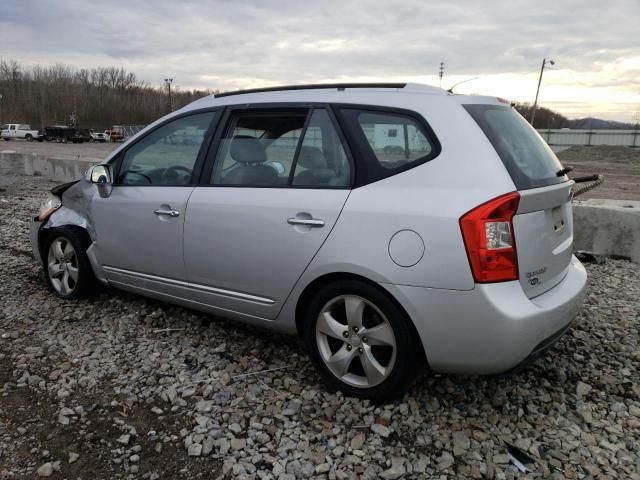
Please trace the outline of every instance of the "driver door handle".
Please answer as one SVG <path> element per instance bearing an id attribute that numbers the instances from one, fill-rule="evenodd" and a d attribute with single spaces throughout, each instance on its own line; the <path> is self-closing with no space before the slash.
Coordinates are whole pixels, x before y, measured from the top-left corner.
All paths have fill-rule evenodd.
<path id="1" fill-rule="evenodd" d="M 325 224 L 324 220 L 312 218 L 310 219 L 303 218 L 299 218 L 291 218 L 287 219 L 287 223 L 291 225 L 303 225 L 311 227 L 323 227 Z"/>
<path id="2" fill-rule="evenodd" d="M 158 209 L 153 212 L 157 215 L 161 215 L 173 217 L 178 217 L 180 214 L 180 212 L 176 210 L 170 210 Z"/>

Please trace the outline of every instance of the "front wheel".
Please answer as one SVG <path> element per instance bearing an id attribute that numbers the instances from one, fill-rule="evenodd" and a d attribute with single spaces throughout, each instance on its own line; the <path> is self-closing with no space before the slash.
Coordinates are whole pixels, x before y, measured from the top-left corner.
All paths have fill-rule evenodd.
<path id="1" fill-rule="evenodd" d="M 45 243 L 45 277 L 49 287 L 56 296 L 65 299 L 77 299 L 85 297 L 94 291 L 95 279 L 86 251 L 88 244 L 86 236 L 74 227 L 61 227 L 51 232 Z"/>
<path id="2" fill-rule="evenodd" d="M 387 294 L 376 287 L 363 282 L 349 280 L 334 283 L 323 287 L 310 303 L 306 313 L 304 339 L 312 360 L 327 383 L 351 396 L 376 400 L 381 400 L 401 395 L 425 365 L 424 360 L 406 316 Z"/>

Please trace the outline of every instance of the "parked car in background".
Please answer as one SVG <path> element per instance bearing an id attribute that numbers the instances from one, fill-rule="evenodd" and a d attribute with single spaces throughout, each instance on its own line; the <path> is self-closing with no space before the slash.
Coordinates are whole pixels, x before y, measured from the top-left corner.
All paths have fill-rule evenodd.
<path id="1" fill-rule="evenodd" d="M 90 141 L 93 142 L 101 142 L 101 143 L 110 141 L 110 136 L 105 132 L 96 132 L 95 130 L 91 129 L 90 131 L 89 129 L 90 135 Z"/>
<path id="2" fill-rule="evenodd" d="M 267 328 L 299 335 L 320 374 L 332 386 L 354 396 L 376 399 L 399 395 L 424 368 L 436 373 L 495 374 L 523 366 L 549 349 L 569 328 L 581 306 L 588 273 L 573 253 L 572 182 L 544 140 L 508 102 L 495 97 L 456 95 L 434 87 L 405 84 L 359 85 L 344 84 L 287 87 L 220 94 L 204 98 L 155 122 L 88 172 L 79 182 L 55 188 L 31 223 L 31 243 L 53 294 L 70 300 L 89 294 L 96 282 Z"/>
<path id="3" fill-rule="evenodd" d="M 88 142 L 92 139 L 88 129 L 64 126 L 50 126 L 45 128 L 45 139 L 48 141 L 54 141 L 58 143 L 68 143 L 66 142 L 79 143 Z"/>
<path id="4" fill-rule="evenodd" d="M 124 140 L 124 137 L 122 133 L 116 130 L 115 130 L 107 129 L 109 130 L 105 130 L 104 134 L 109 137 L 110 141 L 113 142 L 119 142 Z"/>
<path id="5" fill-rule="evenodd" d="M 6 141 L 17 139 L 22 139 L 30 142 L 34 140 L 42 141 L 44 137 L 40 131 L 31 128 L 31 126 L 27 124 L 5 124 L 0 127 L 0 138 Z"/>

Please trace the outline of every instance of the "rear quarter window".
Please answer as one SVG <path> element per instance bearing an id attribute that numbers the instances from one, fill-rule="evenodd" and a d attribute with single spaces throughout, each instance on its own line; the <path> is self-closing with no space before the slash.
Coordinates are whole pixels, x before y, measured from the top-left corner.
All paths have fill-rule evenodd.
<path id="1" fill-rule="evenodd" d="M 468 104 L 463 106 L 485 134 L 505 166 L 518 190 L 523 190 L 542 187 L 561 183 L 568 180 L 567 175 L 558 176 L 557 172 L 563 168 L 559 160 L 547 144 L 523 117 L 510 107 L 498 105 Z"/>
<path id="2" fill-rule="evenodd" d="M 342 116 L 346 122 L 349 133 L 363 162 L 359 164 L 359 168 L 357 172 L 356 187 L 394 175 L 426 162 L 436 157 L 440 151 L 440 145 L 435 135 L 423 118 L 413 112 L 396 109 L 388 109 L 380 107 L 368 107 L 360 109 L 345 107 L 340 110 Z"/>

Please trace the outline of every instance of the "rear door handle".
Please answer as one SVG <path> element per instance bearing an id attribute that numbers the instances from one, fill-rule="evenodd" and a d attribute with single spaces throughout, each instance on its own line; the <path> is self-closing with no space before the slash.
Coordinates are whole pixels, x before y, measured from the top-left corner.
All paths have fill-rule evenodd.
<path id="1" fill-rule="evenodd" d="M 287 219 L 287 223 L 291 225 L 303 225 L 311 227 L 319 228 L 324 226 L 325 222 L 320 219 L 310 218 L 312 219 L 299 218 L 296 217 Z"/>
<path id="2" fill-rule="evenodd" d="M 175 210 L 170 210 L 158 209 L 154 211 L 155 214 L 160 216 L 161 215 L 173 217 L 178 217 L 180 213 L 179 211 Z"/>

